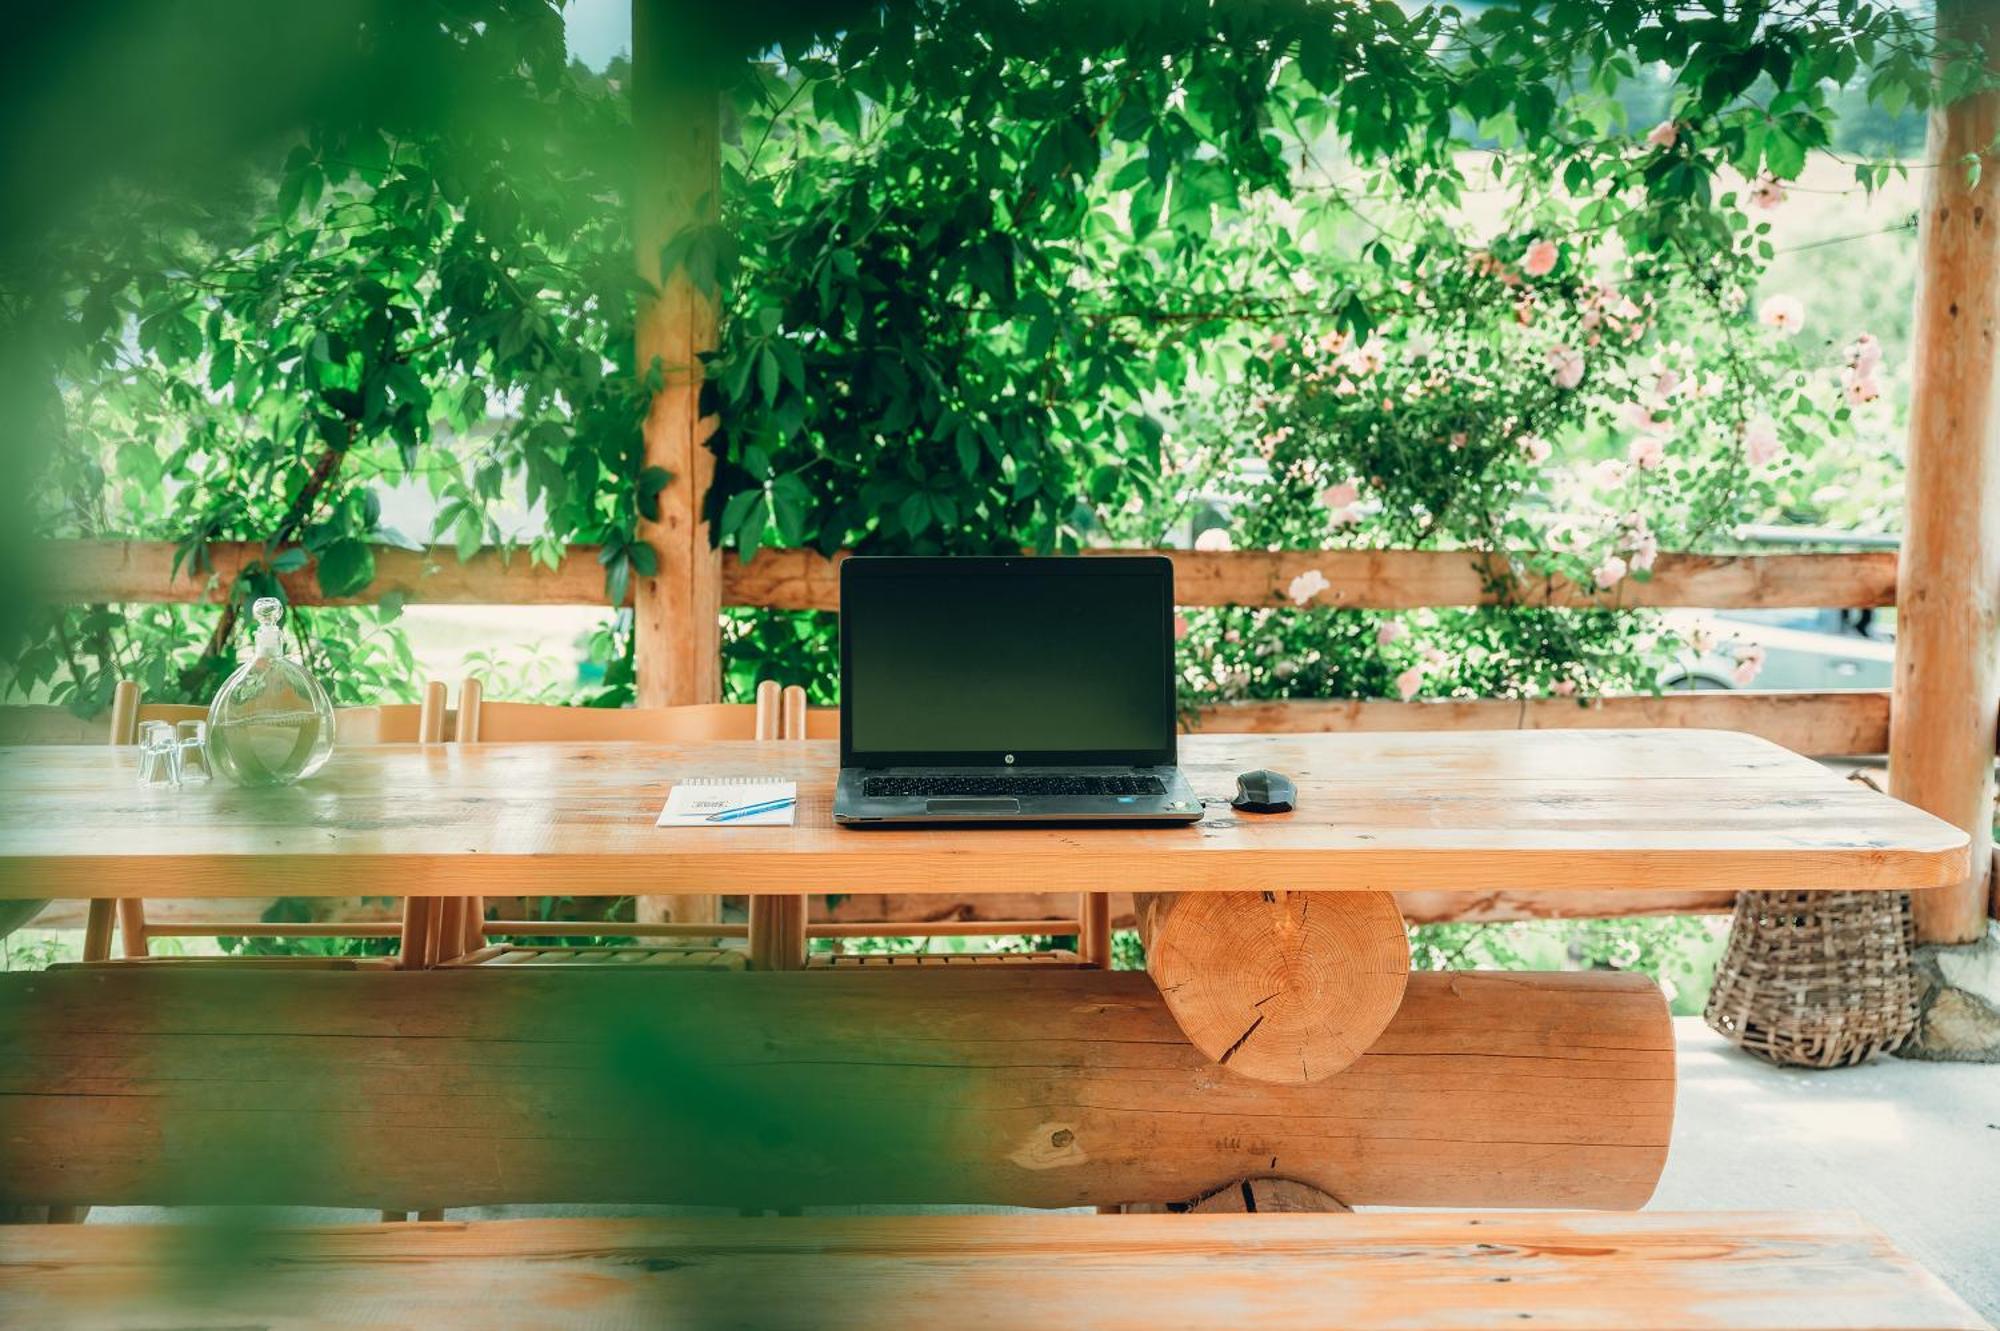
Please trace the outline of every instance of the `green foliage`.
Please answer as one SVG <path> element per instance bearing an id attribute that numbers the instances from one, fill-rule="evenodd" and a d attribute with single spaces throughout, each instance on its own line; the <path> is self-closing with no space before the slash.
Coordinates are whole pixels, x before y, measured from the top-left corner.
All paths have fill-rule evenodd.
<path id="1" fill-rule="evenodd" d="M 1675 1015 L 1698 1015 L 1706 1000 L 1728 931 L 1722 921 L 1704 917 L 1634 917 L 1594 920 L 1422 925 L 1410 929 L 1413 970 L 1487 969 L 1534 970 L 1593 969 L 1640 973 L 1660 984 Z"/>
<path id="2" fill-rule="evenodd" d="M 719 219 L 672 237 L 667 268 L 719 294 L 722 346 L 709 361 L 717 482 L 705 498 L 717 537 L 742 558 L 772 544 L 881 552 L 1065 551 L 1112 539 L 1150 544 L 1215 530 L 1242 546 L 1435 544 L 1498 550 L 1530 571 L 1643 576 L 1652 550 L 1713 541 L 1733 523 L 1818 490 L 1797 461 L 1846 428 L 1837 343 L 1810 342 L 1757 326 L 1764 267 L 1775 257 L 1754 203 L 1835 142 L 1841 116 L 1881 116 L 1879 142 L 1932 98 L 1928 22 L 1897 6 L 1839 1 L 1719 10 L 1664 5 L 1266 6 L 1164 0 L 1137 9 L 1092 0 L 927 0 L 886 6 L 678 13 L 728 99 Z M 38 534 L 169 538 L 205 573 L 204 543 L 220 538 L 270 552 L 224 590 L 224 609 L 73 607 L 35 613 L 10 654 L 6 691 L 98 709 L 120 675 L 142 677 L 150 697 L 204 699 L 229 661 L 246 601 L 314 559 L 320 591 L 364 596 L 382 546 L 438 542 L 461 557 L 500 542 L 550 562 L 569 543 L 602 548 L 608 598 L 658 569 L 637 528 L 671 478 L 644 465 L 639 424 L 659 374 L 634 358 L 627 72 L 566 64 L 558 9 L 546 0 L 335 1 L 279 13 L 225 2 L 210 13 L 259 35 L 260 70 L 243 69 L 239 32 L 189 30 L 160 43 L 154 118 L 38 101 L 11 118 L 102 150 L 6 156 L 10 195 L 33 202 L 0 231 L 0 325 L 10 354 L 5 420 L 48 445 L 31 497 Z M 1643 625 L 1588 613 L 1448 613 L 1389 621 L 1320 611 L 1191 616 L 1188 686 L 1192 697 L 1533 691 L 1644 685 L 1669 646 Z M 315 664 L 342 700 L 410 694 L 398 599 L 293 621 Z M 829 625 L 821 616 L 732 615 L 725 649 L 732 690 L 769 675 L 830 691 Z M 117 58 L 54 18 L 27 36 L 74 93 L 127 106 Z M 630 697 L 629 626 L 613 623 L 592 648 L 604 677 L 591 700 Z M 1948 52 L 1951 90 L 1978 86 L 1977 52 Z M 383 516 L 401 501 L 428 514 L 428 530 L 399 531 Z M 1787 448 L 1754 465 L 1744 447 L 1767 426 Z M 241 122 L 213 108 L 214 86 L 240 88 Z M 1891 166 L 1859 161 L 1853 175 L 1869 187 Z M 1630 109 L 1659 108 L 1664 125 L 1631 122 Z"/>

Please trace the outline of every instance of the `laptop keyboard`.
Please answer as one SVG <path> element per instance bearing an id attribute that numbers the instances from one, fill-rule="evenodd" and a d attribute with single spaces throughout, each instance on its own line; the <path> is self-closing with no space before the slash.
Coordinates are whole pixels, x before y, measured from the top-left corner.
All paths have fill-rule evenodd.
<path id="1" fill-rule="evenodd" d="M 918 797 L 1165 796 L 1165 783 L 1157 777 L 1112 775 L 964 776 L 939 775 L 916 777 L 891 776 L 863 778 L 863 796 L 881 798 Z"/>

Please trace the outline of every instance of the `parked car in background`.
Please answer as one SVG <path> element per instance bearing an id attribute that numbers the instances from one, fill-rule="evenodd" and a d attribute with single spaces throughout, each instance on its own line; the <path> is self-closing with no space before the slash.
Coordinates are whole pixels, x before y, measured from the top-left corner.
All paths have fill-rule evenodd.
<path id="1" fill-rule="evenodd" d="M 1893 676 L 1894 654 L 1893 618 L 1886 613 L 1866 610 L 1804 609 L 1772 609 L 1717 612 L 1671 612 L 1666 618 L 1671 626 L 1688 638 L 1701 637 L 1715 644 L 1707 652 L 1688 652 L 1663 678 L 1662 685 L 1669 690 L 1735 689 L 1806 690 L 1890 687 Z M 1738 683 L 1734 648 L 1753 643 L 1766 652 L 1761 670 L 1747 683 Z"/>

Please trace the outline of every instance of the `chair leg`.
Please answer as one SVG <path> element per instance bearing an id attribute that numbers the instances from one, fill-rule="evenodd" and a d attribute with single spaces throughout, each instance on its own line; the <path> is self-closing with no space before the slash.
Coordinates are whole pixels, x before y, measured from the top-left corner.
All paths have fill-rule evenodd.
<path id="1" fill-rule="evenodd" d="M 115 915 L 116 903 L 110 899 L 92 899 L 89 904 L 82 953 L 83 961 L 102 961 L 109 959 Z"/>
<path id="2" fill-rule="evenodd" d="M 1108 893 L 1082 893 L 1079 918 L 1080 922 L 1079 952 L 1081 962 L 1107 971 L 1111 968 L 1112 936 L 1110 921 L 1110 898 Z"/>
<path id="3" fill-rule="evenodd" d="M 144 916 L 143 899 L 119 899 L 117 905 L 122 951 L 126 958 L 146 957 L 149 951 L 148 938 Z"/>
<path id="4" fill-rule="evenodd" d="M 435 899 L 426 897 L 411 897 L 404 900 L 398 962 L 402 969 L 422 969 L 428 963 L 428 940 Z"/>
<path id="5" fill-rule="evenodd" d="M 452 960 L 463 954 L 464 928 L 466 899 L 462 897 L 447 897 L 439 901 L 436 921 L 431 932 L 432 945 L 430 951 L 431 965 L 437 965 Z"/>
<path id="6" fill-rule="evenodd" d="M 484 926 L 485 918 L 484 898 L 479 896 L 465 898 L 462 938 L 458 954 L 463 955 L 476 951 L 485 944 Z"/>

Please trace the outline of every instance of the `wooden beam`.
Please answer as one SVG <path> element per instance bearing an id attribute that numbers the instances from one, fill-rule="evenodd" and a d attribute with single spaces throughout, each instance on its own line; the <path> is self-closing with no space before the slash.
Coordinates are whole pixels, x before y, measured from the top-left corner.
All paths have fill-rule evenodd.
<path id="1" fill-rule="evenodd" d="M 1065 916 L 1076 900 L 1072 894 L 1050 892 L 966 896 L 866 894 L 810 898 L 814 924 L 815 937 L 832 927 L 873 936 L 903 936 L 912 927 L 880 921 L 923 921 L 921 928 L 933 934 L 958 925 L 972 932 L 984 932 L 989 922 L 1005 922 L 1020 934 L 1061 934 L 1071 922 Z M 1420 892 L 1395 894 L 1407 924 L 1494 923 L 1548 919 L 1699 914 L 1725 915 L 1734 910 L 1737 893 L 1723 890 L 1646 893 L 1539 892 L 1495 888 L 1492 892 Z M 1135 905 L 1130 893 L 1110 893 L 1108 903 L 1109 920 L 1113 928 L 1136 928 Z"/>
<path id="2" fill-rule="evenodd" d="M 1927 151 L 1926 196 L 1921 217 L 1906 488 L 1905 555 L 1901 568 L 1890 792 L 1964 828 L 1972 836 L 1972 872 L 1962 884 L 1915 894 L 1913 908 L 1919 942 L 1968 943 L 1984 937 L 1989 910 L 1996 720 L 2000 715 L 2000 167 L 1992 148 L 2000 138 L 2000 91 L 1991 90 L 1932 109 Z M 2000 7 L 1989 0 L 1939 0 L 1939 38 L 1984 44 L 1992 68 L 2000 72 Z"/>
<path id="3" fill-rule="evenodd" d="M 1716 555 L 1662 554 L 1649 581 L 1626 580 L 1611 594 L 1560 579 L 1521 579 L 1469 552 L 1425 550 L 1316 550 L 1218 552 L 1103 550 L 1088 555 L 1167 553 L 1174 561 L 1176 601 L 1183 606 L 1291 606 L 1287 587 L 1298 574 L 1316 568 L 1332 585 L 1315 600 L 1318 605 L 1378 609 L 1499 604 L 1509 597 L 1517 604 L 1622 608 L 1883 607 L 1894 603 L 1897 555 L 1886 551 L 1827 554 Z M 748 566 L 733 557 L 724 566 L 725 603 L 793 610 L 837 610 L 837 561 L 806 550 L 764 550 Z"/>
<path id="4" fill-rule="evenodd" d="M 1200 708 L 1196 727 L 1203 732 L 1226 733 L 1412 732 L 1505 729 L 1623 729 L 1656 727 L 1731 730 L 1757 735 L 1809 756 L 1845 756 L 1885 752 L 1889 736 L 1890 696 L 1885 690 L 1856 690 L 1807 693 L 1705 691 L 1578 700 L 1551 698 L 1515 700 L 1491 699 L 1403 702 L 1379 700 L 1278 700 L 1216 704 Z"/>
<path id="5" fill-rule="evenodd" d="M 1295 573 L 1317 567 L 1334 583 L 1319 603 L 1355 608 L 1390 609 L 1497 603 L 1478 565 L 1463 551 L 1167 552 L 1176 563 L 1177 598 L 1184 606 L 1291 605 L 1284 591 Z M 1827 554 L 1662 555 L 1651 582 L 1627 581 L 1613 596 L 1559 582 L 1517 588 L 1524 602 L 1634 608 L 1883 607 L 1894 603 L 1897 557 L 1892 551 Z M 348 598 L 321 595 L 310 563 L 279 578 L 290 600 L 297 605 L 372 604 L 393 589 L 412 604 L 603 604 L 607 594 L 596 546 L 570 546 L 555 569 L 533 563 L 525 551 L 484 550 L 463 563 L 449 547 L 420 552 L 378 546 L 376 582 Z M 178 547 L 172 542 L 74 540 L 50 543 L 48 577 L 39 592 L 50 602 L 185 603 L 222 600 L 229 583 L 245 564 L 271 556 L 256 542 L 214 542 L 204 548 L 215 574 L 172 570 Z M 747 566 L 733 554 L 721 561 L 719 604 L 789 610 L 837 610 L 837 562 L 805 550 L 764 549 Z"/>
<path id="6" fill-rule="evenodd" d="M 525 550 L 485 549 L 464 562 L 448 546 L 416 551 L 386 546 L 375 547 L 377 577 L 369 586 L 350 596 L 328 597 L 319 590 L 313 560 L 278 577 L 290 603 L 307 606 L 374 604 L 393 591 L 412 604 L 591 605 L 606 600 L 605 576 L 594 546 L 569 546 L 555 569 L 535 562 Z M 269 561 L 275 554 L 260 542 L 214 541 L 203 547 L 202 568 L 187 560 L 176 570 L 179 545 L 166 541 L 74 540 L 48 543 L 41 596 L 54 603 L 220 603 L 245 565 Z"/>
<path id="7" fill-rule="evenodd" d="M 1418 974 L 1382 1038 L 1347 1070 L 1312 1085 L 1276 1085 L 1228 1075 L 1186 1042 L 1145 974 L 1036 966 L 866 967 L 763 972 L 267 972 L 134 967 L 0 975 L 0 1204 L 84 1201 L 106 1205 L 258 1201 L 400 1209 L 505 1203 L 968 1204 L 1055 1206 L 1184 1201 L 1232 1180 L 1279 1172 L 1354 1204 L 1638 1207 L 1651 1194 L 1665 1159 L 1674 1113 L 1673 1035 L 1665 999 L 1644 977 L 1596 972 Z"/>
<path id="8" fill-rule="evenodd" d="M 968 896 L 869 894 L 811 897 L 811 937 L 905 937 L 1021 935 L 1066 936 L 1084 927 L 1075 917 L 1077 895 L 1073 891 Z M 1727 915 L 1735 908 L 1735 891 L 1630 893 L 1548 892 L 1497 889 L 1485 893 L 1425 892 L 1396 894 L 1406 922 L 1413 924 L 1460 922 L 1497 923 L 1525 920 L 1699 914 Z M 227 931 L 201 919 L 220 910 L 257 918 L 272 902 L 253 898 L 219 903 L 173 899 L 147 902 L 149 933 L 204 936 Z M 357 899 L 320 903 L 331 908 L 315 926 L 330 930 L 360 923 L 370 932 L 392 925 L 401 914 L 399 904 Z M 548 926 L 576 936 L 654 936 L 652 930 L 687 927 L 580 919 Z M 36 929 L 75 931 L 85 928 L 87 901 L 54 900 L 31 922 Z M 1130 893 L 1107 894 L 1107 912 L 1112 928 L 1134 928 L 1136 922 Z M 741 936 L 748 927 L 727 923 L 699 936 Z M 509 921 L 495 920 L 487 923 L 488 934 L 507 934 Z"/>
<path id="9" fill-rule="evenodd" d="M 634 137 L 638 145 L 635 230 L 639 274 L 656 293 L 642 304 L 638 319 L 636 367 L 642 376 L 657 372 L 662 376 L 644 424 L 644 467 L 665 469 L 672 479 L 658 495 L 657 518 L 639 521 L 638 537 L 652 547 L 659 566 L 655 575 L 635 579 L 635 643 L 638 705 L 660 707 L 720 700 L 721 557 L 702 514 L 715 463 L 706 443 L 716 423 L 701 413 L 702 354 L 717 348 L 719 314 L 715 292 L 698 288 L 684 262 L 663 273 L 662 248 L 719 217 L 720 109 L 717 67 L 700 59 L 690 34 L 673 30 L 679 7 L 668 0 L 637 0 L 632 9 Z"/>

